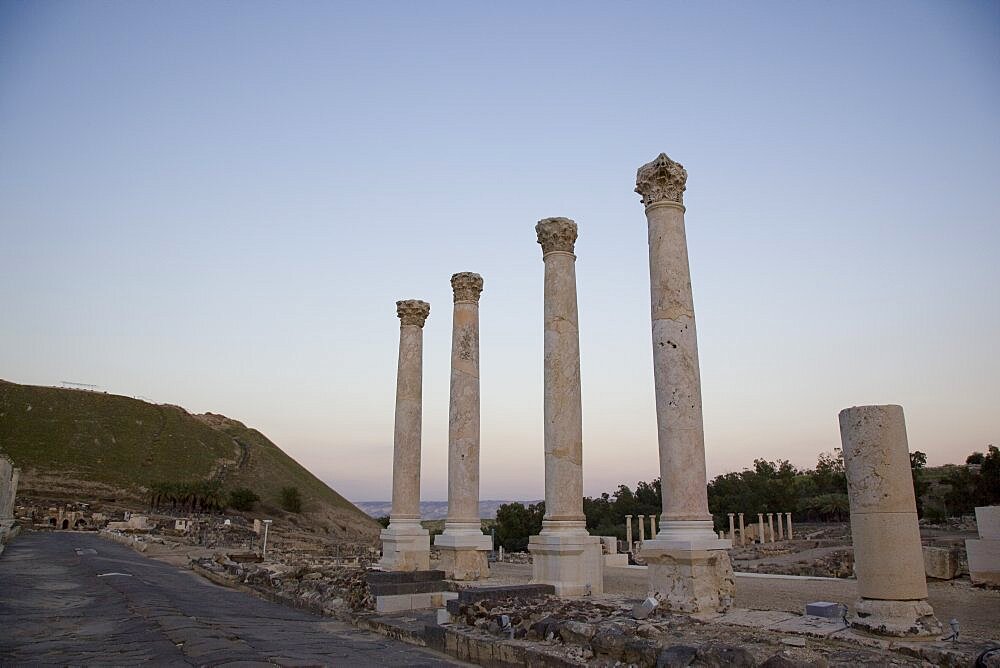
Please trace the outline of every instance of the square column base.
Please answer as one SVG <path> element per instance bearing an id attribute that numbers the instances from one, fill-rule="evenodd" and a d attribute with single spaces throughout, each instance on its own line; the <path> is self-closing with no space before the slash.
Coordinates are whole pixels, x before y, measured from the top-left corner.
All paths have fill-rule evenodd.
<path id="1" fill-rule="evenodd" d="M 655 540 L 644 543 L 641 550 L 641 558 L 647 562 L 649 596 L 658 595 L 666 610 L 687 614 L 695 614 L 712 612 L 723 613 L 732 606 L 735 593 L 735 581 L 730 559 L 727 550 L 731 541 L 716 539 L 714 548 L 707 548 L 708 541 L 699 541 L 707 546 L 699 549 L 689 549 L 684 542 Z"/>
<path id="2" fill-rule="evenodd" d="M 942 626 L 935 616 L 933 610 L 926 600 L 882 600 L 861 598 L 855 605 L 854 614 L 849 617 L 848 621 L 852 627 L 872 634 L 895 637 L 934 637 L 942 635 Z"/>
<path id="3" fill-rule="evenodd" d="M 489 577 L 489 571 L 487 553 L 492 550 L 492 538 L 478 531 L 466 533 L 455 533 L 449 534 L 446 529 L 445 533 L 435 537 L 434 544 L 440 551 L 440 569 L 445 571 L 446 578 L 463 581 L 483 579 Z"/>
<path id="4" fill-rule="evenodd" d="M 587 535 L 585 529 L 580 533 L 544 533 L 529 537 L 528 551 L 532 554 L 533 563 L 531 584 L 552 584 L 557 596 L 576 596 L 603 594 L 603 581 L 604 559 L 600 537 Z"/>
<path id="5" fill-rule="evenodd" d="M 380 565 L 383 570 L 392 571 L 407 571 L 430 570 L 429 552 L 430 548 L 429 532 L 420 526 L 418 521 L 391 522 L 389 527 L 380 533 L 382 544 L 383 554 Z"/>

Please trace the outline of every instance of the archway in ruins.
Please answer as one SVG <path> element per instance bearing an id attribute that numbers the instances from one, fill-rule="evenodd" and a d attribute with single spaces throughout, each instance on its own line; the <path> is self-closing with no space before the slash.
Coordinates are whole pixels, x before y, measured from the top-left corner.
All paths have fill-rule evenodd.
<path id="1" fill-rule="evenodd" d="M 49 525 L 55 527 L 57 524 L 57 519 L 54 517 L 50 517 L 48 521 Z"/>
<path id="2" fill-rule="evenodd" d="M 61 529 L 65 530 L 69 528 L 69 519 L 63 519 Z"/>

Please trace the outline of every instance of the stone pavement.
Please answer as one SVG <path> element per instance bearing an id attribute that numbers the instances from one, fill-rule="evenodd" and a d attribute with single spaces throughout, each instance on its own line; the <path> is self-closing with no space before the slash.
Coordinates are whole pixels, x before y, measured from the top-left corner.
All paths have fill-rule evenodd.
<path id="1" fill-rule="evenodd" d="M 97 538 L 94 534 L 69 532 L 27 533 L 12 542 L 0 561 L 0 664 L 127 665 L 149 662 L 159 665 L 222 665 L 239 662 L 243 665 L 345 665 L 432 666 L 461 665 L 433 652 L 354 628 L 348 624 L 286 607 L 209 583 L 190 572 L 141 556 L 129 548 Z"/>

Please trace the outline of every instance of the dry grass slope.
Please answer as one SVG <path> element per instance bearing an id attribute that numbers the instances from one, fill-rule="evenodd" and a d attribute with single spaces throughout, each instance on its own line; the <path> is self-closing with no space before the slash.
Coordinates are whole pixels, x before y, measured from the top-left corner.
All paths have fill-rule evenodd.
<path id="1" fill-rule="evenodd" d="M 265 507 L 277 511 L 282 487 L 298 487 L 303 499 L 303 524 L 311 524 L 344 538 L 375 540 L 379 527 L 373 520 L 295 461 L 262 434 L 234 420 L 216 414 L 192 415 L 180 407 L 152 404 L 129 397 L 69 389 L 21 385 L 0 380 L 0 450 L 10 455 L 23 470 L 22 492 L 38 496 L 76 500 L 96 494 L 145 502 L 147 487 L 158 482 L 189 482 L 218 479 L 226 490 L 248 486 L 260 496 Z"/>

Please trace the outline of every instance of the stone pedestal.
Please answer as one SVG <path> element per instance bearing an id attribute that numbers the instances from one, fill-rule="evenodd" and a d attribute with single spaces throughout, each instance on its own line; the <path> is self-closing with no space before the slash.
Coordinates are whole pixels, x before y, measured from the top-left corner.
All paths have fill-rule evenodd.
<path id="1" fill-rule="evenodd" d="M 658 534 L 643 545 L 642 555 L 649 565 L 649 591 L 662 593 L 668 609 L 689 612 L 725 610 L 732 602 L 732 570 L 726 550 L 732 542 L 717 538 L 708 508 L 701 387 L 694 311 L 685 230 L 683 198 L 687 176 L 683 166 L 661 153 L 656 159 L 638 169 L 635 191 L 643 197 L 648 230 L 653 358 L 661 484 L 663 506 Z"/>
<path id="2" fill-rule="evenodd" d="M 966 540 L 966 545 L 970 578 L 973 584 L 995 588 L 1000 588 L 1000 506 L 975 507 L 976 517 L 979 539 Z"/>
<path id="3" fill-rule="evenodd" d="M 449 440 L 448 513 L 443 533 L 435 538 L 434 545 L 440 549 L 441 559 L 440 566 L 448 578 L 459 580 L 474 580 L 489 576 L 487 554 L 492 548 L 491 538 L 482 533 L 479 512 L 480 398 L 479 359 L 479 300 L 483 287 L 483 277 L 470 271 L 453 274 L 451 281 L 454 296 L 449 417 Z"/>
<path id="4" fill-rule="evenodd" d="M 566 218 L 546 218 L 536 225 L 537 241 L 542 246 L 544 266 L 544 426 L 546 511 L 540 535 L 529 537 L 528 548 L 533 558 L 533 583 L 553 585 L 559 596 L 568 596 L 603 593 L 603 560 L 600 538 L 587 533 L 583 509 L 582 452 L 582 417 L 579 339 L 574 250 L 577 233 L 576 223 Z"/>
<path id="5" fill-rule="evenodd" d="M 903 412 L 900 406 L 883 405 L 854 407 L 840 411 L 839 418 L 851 513 L 851 529 L 860 598 L 850 619 L 851 626 L 876 634 L 892 636 L 933 636 L 941 634 L 941 626 L 926 601 L 927 591 Z"/>
<path id="6" fill-rule="evenodd" d="M 420 526 L 420 470 L 422 415 L 422 329 L 430 310 L 429 303 L 417 300 L 397 301 L 397 314 L 401 323 L 397 381 L 394 444 L 392 508 L 389 527 L 381 532 L 383 555 L 380 565 L 384 570 L 407 571 L 429 569 L 429 533 Z"/>

